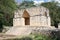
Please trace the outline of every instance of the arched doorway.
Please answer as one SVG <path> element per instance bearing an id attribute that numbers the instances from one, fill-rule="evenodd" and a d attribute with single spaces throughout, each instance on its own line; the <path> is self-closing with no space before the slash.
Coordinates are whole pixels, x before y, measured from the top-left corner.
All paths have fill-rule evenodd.
<path id="1" fill-rule="evenodd" d="M 25 21 L 25 25 L 30 25 L 30 17 L 29 13 L 25 10 L 23 13 L 23 15 L 22 15 Z"/>
<path id="2" fill-rule="evenodd" d="M 47 13 L 45 11 L 45 16 L 47 16 Z"/>

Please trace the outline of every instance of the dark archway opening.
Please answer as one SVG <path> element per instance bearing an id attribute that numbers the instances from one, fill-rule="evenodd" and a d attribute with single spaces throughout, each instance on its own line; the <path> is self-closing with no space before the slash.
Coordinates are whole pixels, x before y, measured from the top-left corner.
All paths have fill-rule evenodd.
<path id="1" fill-rule="evenodd" d="M 30 25 L 30 18 L 24 18 L 25 20 L 25 25 Z"/>
<path id="2" fill-rule="evenodd" d="M 23 14 L 23 17 L 25 21 L 25 25 L 30 25 L 30 17 L 29 13 L 25 10 Z"/>
<path id="3" fill-rule="evenodd" d="M 45 16 L 47 16 L 47 13 L 45 11 Z"/>

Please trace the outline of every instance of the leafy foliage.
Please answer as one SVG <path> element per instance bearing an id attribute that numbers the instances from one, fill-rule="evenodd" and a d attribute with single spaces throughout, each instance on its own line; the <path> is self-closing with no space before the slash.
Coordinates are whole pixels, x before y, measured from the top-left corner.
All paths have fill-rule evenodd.
<path id="1" fill-rule="evenodd" d="M 41 35 L 40 34 L 36 35 L 31 35 L 26 37 L 26 36 L 19 38 L 18 38 L 6 39 L 7 40 L 54 40 L 56 39 L 52 39 L 52 38 L 45 35 Z"/>
<path id="2" fill-rule="evenodd" d="M 23 1 L 19 6 L 18 8 L 29 8 L 35 6 L 33 1 Z"/>
<path id="3" fill-rule="evenodd" d="M 16 5 L 15 0 L 0 0 L 0 33 L 2 31 L 3 27 L 3 25 L 10 26 L 14 25 L 13 24 L 12 21 L 13 23 L 13 13 L 17 6 Z"/>
<path id="4" fill-rule="evenodd" d="M 37 40 L 52 40 L 51 37 L 44 35 L 38 34 L 33 36 L 35 37 L 32 39 Z"/>
<path id="5" fill-rule="evenodd" d="M 60 15 L 59 17 L 60 13 L 60 10 L 59 12 L 60 8 L 58 5 L 58 2 L 53 2 L 55 1 L 51 2 L 43 3 L 40 5 L 43 6 L 49 9 L 50 11 L 50 15 L 52 24 L 51 25 L 58 27 L 58 23 L 60 23 Z"/>
<path id="6" fill-rule="evenodd" d="M 15 0 L 7 0 L 3 1 L 5 0 L 0 0 L 0 11 L 1 19 L 3 16 L 3 20 L 2 20 L 4 25 L 12 25 L 12 23 L 13 13 L 17 6 L 16 5 Z"/>

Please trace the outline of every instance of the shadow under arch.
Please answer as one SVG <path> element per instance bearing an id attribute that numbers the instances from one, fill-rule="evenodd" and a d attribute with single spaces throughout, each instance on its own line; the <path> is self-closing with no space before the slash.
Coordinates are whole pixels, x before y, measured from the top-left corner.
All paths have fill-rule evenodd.
<path id="1" fill-rule="evenodd" d="M 29 14 L 25 9 L 22 16 L 23 17 L 25 21 L 24 20 L 25 24 L 26 25 L 30 25 L 30 15 Z"/>

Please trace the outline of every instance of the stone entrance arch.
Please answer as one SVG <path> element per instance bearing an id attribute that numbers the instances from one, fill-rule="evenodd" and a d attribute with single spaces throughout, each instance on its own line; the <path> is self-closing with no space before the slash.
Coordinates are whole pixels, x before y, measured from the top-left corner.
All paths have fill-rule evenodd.
<path id="1" fill-rule="evenodd" d="M 30 25 L 30 17 L 29 13 L 25 10 L 23 13 L 22 17 L 23 17 L 25 21 L 24 20 L 25 24 L 26 25 Z"/>

